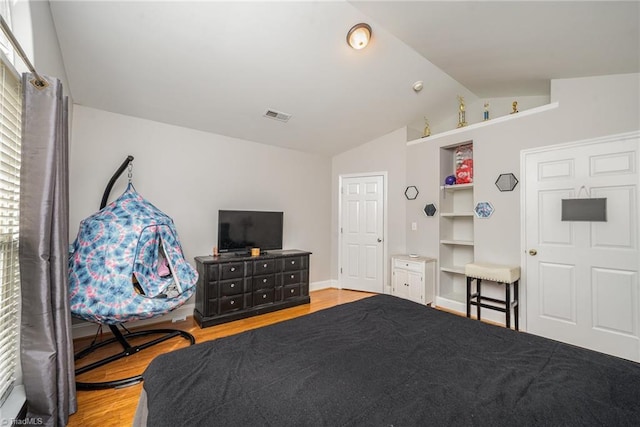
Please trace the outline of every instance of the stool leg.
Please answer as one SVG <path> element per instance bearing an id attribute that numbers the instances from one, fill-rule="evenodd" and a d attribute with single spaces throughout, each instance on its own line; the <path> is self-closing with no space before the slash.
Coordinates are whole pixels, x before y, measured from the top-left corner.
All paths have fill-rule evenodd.
<path id="1" fill-rule="evenodd" d="M 510 294 L 510 290 L 511 284 L 509 283 L 505 283 L 505 299 L 506 303 L 505 305 L 506 311 L 505 309 L 506 317 L 506 329 L 510 329 L 511 307 Z"/>
<path id="2" fill-rule="evenodd" d="M 480 278 L 476 278 L 477 290 L 477 320 L 481 320 L 481 280 Z"/>
<path id="3" fill-rule="evenodd" d="M 519 295 L 518 288 L 519 282 L 517 279 L 514 283 L 514 301 L 515 305 L 514 307 L 515 325 L 515 330 L 518 331 L 519 329 Z"/>
<path id="4" fill-rule="evenodd" d="M 470 277 L 466 277 L 466 317 L 470 319 L 471 301 L 471 286 L 472 278 Z"/>

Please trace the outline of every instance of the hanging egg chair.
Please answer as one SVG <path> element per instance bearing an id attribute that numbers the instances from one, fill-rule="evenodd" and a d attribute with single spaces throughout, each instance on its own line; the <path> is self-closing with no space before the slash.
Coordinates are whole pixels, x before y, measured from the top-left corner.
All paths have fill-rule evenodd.
<path id="1" fill-rule="evenodd" d="M 128 356 L 175 337 L 182 337 L 194 345 L 195 339 L 190 333 L 175 329 L 155 329 L 131 332 L 123 324 L 131 321 L 147 319 L 164 315 L 184 304 L 194 293 L 198 275 L 194 268 L 185 260 L 172 219 L 138 194 L 130 181 L 124 193 L 110 204 L 106 204 L 112 186 L 128 165 L 131 171 L 133 157 L 129 155 L 108 183 L 103 196 L 100 210 L 82 221 L 77 236 L 70 249 L 69 260 L 69 296 L 72 315 L 81 319 L 109 327 L 114 337 L 98 342 L 94 341 L 91 345 L 75 355 L 76 362 L 99 348 L 118 342 L 124 348 L 121 352 L 76 369 L 76 376 Z M 142 380 L 141 374 L 132 377 L 111 381 L 94 383 L 76 382 L 77 389 L 100 389 L 120 387 L 136 384 Z M 159 335 L 141 345 L 131 345 L 131 338 Z"/>

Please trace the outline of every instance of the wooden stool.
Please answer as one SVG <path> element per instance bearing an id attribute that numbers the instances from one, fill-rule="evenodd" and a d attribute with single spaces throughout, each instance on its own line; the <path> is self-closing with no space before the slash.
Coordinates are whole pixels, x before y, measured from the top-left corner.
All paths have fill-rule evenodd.
<path id="1" fill-rule="evenodd" d="M 518 286 L 520 275 L 520 267 L 483 263 L 470 263 L 465 266 L 466 283 L 467 287 L 466 304 L 466 316 L 470 318 L 471 305 L 477 306 L 477 319 L 481 320 L 481 307 L 506 313 L 506 327 L 510 329 L 511 321 L 511 308 L 513 308 L 515 321 L 515 330 L 519 330 Z M 487 280 L 499 283 L 505 285 L 505 301 L 493 298 L 487 297 L 481 295 L 481 280 Z M 476 292 L 471 294 L 471 282 L 476 279 Z M 514 299 L 511 301 L 510 289 L 513 284 L 514 291 Z M 482 301 L 492 302 L 494 304 L 487 304 Z"/>

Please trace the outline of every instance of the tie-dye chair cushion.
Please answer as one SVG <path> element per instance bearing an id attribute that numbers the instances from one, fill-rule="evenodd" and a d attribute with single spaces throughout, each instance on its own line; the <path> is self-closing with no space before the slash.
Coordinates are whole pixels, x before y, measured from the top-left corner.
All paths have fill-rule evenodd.
<path id="1" fill-rule="evenodd" d="M 69 271 L 70 302 L 72 314 L 86 320 L 102 324 L 114 324 L 160 316 L 180 306 L 190 298 L 194 291 L 198 276 L 194 268 L 185 260 L 172 219 L 138 194 L 130 183 L 125 192 L 116 200 L 81 222 L 78 234 L 70 249 Z"/>

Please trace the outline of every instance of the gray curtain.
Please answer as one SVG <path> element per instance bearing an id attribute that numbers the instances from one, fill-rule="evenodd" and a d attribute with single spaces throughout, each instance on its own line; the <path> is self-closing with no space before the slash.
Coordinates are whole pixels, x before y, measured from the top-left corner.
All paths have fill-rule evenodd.
<path id="1" fill-rule="evenodd" d="M 68 101 L 63 95 L 62 85 L 58 79 L 46 77 L 49 87 L 37 88 L 30 82 L 34 77 L 29 74 L 23 74 L 23 118 L 20 211 L 20 237 L 19 244 L 22 306 L 21 321 L 21 358 L 28 410 L 27 416 L 42 420 L 42 426 L 65 426 L 71 413 L 75 412 L 77 405 L 76 400 L 71 319 L 68 300 Z"/>

